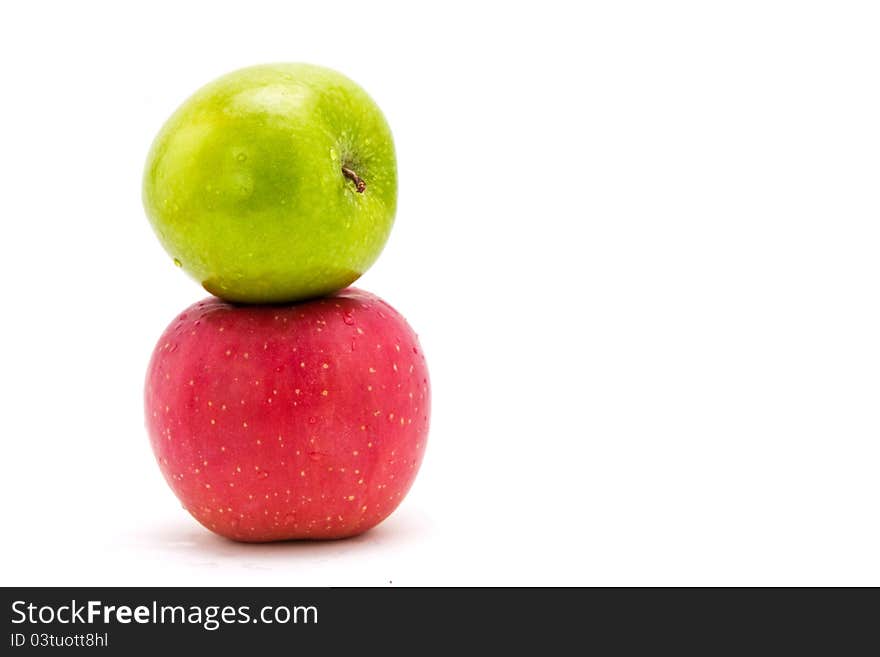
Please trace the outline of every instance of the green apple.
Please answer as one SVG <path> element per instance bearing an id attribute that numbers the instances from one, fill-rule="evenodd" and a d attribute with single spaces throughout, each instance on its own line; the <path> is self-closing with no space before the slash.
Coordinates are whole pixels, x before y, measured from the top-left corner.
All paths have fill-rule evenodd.
<path id="1" fill-rule="evenodd" d="M 275 64 L 250 67 L 227 74 L 197 91 L 169 118 L 154 141 L 146 163 L 143 186 L 144 206 L 153 227 L 175 264 L 183 268 L 213 294 L 230 301 L 249 303 L 282 303 L 323 295 L 344 288 L 361 276 L 378 257 L 388 237 L 396 213 L 397 183 L 396 161 L 391 131 L 380 109 L 361 87 L 336 71 L 308 64 Z"/>

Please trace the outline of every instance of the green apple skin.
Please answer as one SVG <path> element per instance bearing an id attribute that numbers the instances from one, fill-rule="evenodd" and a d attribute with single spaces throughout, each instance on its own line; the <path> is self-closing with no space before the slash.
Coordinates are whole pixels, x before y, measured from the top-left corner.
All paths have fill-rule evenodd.
<path id="1" fill-rule="evenodd" d="M 285 63 L 250 67 L 227 74 L 197 91 L 168 119 L 152 145 L 145 168 L 142 192 L 145 210 L 158 237 L 174 261 L 213 294 L 229 301 L 244 303 L 286 303 L 324 295 L 348 286 L 365 272 L 378 257 L 390 233 L 396 210 L 397 188 L 396 159 L 391 131 L 381 111 L 363 89 L 338 72 L 309 64 Z"/>

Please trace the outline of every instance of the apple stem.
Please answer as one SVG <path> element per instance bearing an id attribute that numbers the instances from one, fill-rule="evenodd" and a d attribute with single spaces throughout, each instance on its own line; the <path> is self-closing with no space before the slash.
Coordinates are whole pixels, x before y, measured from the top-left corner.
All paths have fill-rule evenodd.
<path id="1" fill-rule="evenodd" d="M 354 182 L 358 193 L 362 193 L 365 191 L 366 185 L 365 181 L 358 176 L 356 172 L 346 166 L 342 166 L 341 170 L 344 176 Z"/>

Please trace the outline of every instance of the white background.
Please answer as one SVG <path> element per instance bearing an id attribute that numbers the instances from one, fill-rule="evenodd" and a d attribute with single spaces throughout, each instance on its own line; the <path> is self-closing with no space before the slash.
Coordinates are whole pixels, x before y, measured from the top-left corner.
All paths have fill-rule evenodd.
<path id="1" fill-rule="evenodd" d="M 0 10 L 0 204 L 3 296 L 0 355 L 3 539 L 2 584 L 299 585 L 880 585 L 880 84 L 880 9 L 871 2 L 716 2 L 513 3 L 249 2 L 5 3 Z M 396 137 L 400 174 L 400 212 L 385 253 L 358 284 L 395 304 L 419 332 L 431 368 L 435 408 L 426 461 L 410 496 L 390 519 L 358 540 L 242 546 L 210 535 L 183 511 L 158 473 L 142 423 L 142 383 L 151 347 L 174 314 L 206 294 L 173 265 L 150 230 L 139 200 L 142 166 L 152 138 L 170 112 L 200 85 L 234 68 L 270 61 L 309 61 L 339 69 L 363 85 L 384 109 Z"/>

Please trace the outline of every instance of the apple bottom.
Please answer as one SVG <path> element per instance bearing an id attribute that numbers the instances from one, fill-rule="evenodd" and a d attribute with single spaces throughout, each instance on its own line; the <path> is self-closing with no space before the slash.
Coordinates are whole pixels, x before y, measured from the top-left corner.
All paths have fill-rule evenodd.
<path id="1" fill-rule="evenodd" d="M 252 542 L 300 539 L 336 539 L 358 535 L 379 523 L 399 505 L 414 481 L 426 447 L 430 413 L 430 392 L 427 366 L 416 336 L 402 316 L 378 297 L 351 287 L 329 297 L 286 306 L 235 306 L 213 297 L 190 306 L 169 325 L 155 347 L 145 382 L 146 427 L 162 474 L 187 511 L 209 530 L 234 540 Z"/>

